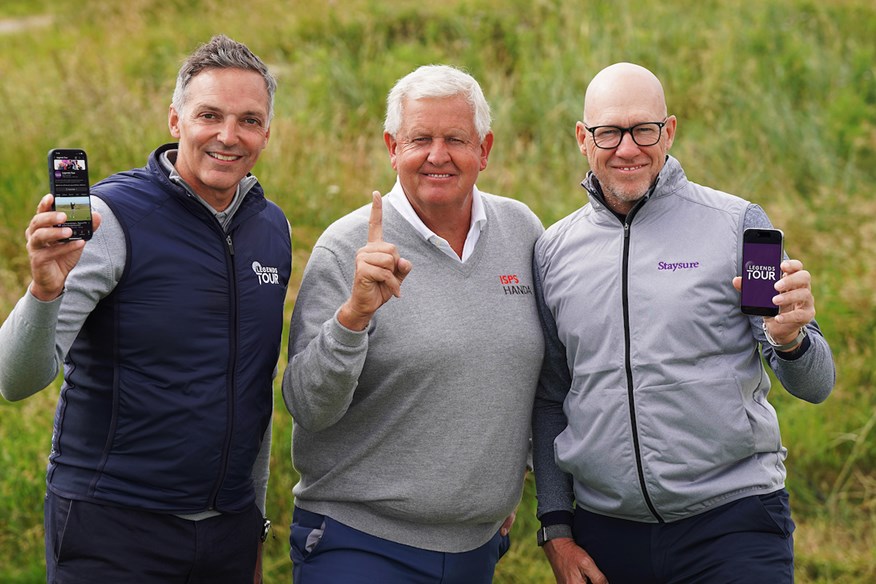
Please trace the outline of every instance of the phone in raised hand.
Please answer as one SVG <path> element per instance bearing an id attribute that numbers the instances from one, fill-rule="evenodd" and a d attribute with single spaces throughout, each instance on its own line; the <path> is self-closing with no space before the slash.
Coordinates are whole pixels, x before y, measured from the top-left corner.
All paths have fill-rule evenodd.
<path id="1" fill-rule="evenodd" d="M 73 232 L 72 236 L 62 241 L 82 239 L 87 240 L 91 239 L 93 231 L 87 156 L 83 149 L 64 149 L 59 148 L 48 151 L 48 168 L 50 191 L 54 198 L 53 209 L 65 213 L 67 217 L 66 222 L 57 226 L 71 228 Z"/>

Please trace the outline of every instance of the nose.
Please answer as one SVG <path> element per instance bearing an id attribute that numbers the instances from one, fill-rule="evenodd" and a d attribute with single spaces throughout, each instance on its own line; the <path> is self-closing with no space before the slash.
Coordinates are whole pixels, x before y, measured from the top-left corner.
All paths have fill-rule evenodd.
<path id="1" fill-rule="evenodd" d="M 219 128 L 219 132 L 217 138 L 223 145 L 235 145 L 238 141 L 237 127 L 238 129 L 237 121 L 232 116 L 223 121 Z"/>
<path id="2" fill-rule="evenodd" d="M 622 157 L 627 153 L 636 154 L 640 147 L 634 142 L 631 131 L 624 131 L 622 135 L 621 141 L 616 148 L 616 154 Z"/>
<path id="3" fill-rule="evenodd" d="M 428 161 L 434 165 L 439 166 L 450 160 L 449 152 L 446 144 L 443 139 L 436 139 L 431 142 L 428 158 Z"/>

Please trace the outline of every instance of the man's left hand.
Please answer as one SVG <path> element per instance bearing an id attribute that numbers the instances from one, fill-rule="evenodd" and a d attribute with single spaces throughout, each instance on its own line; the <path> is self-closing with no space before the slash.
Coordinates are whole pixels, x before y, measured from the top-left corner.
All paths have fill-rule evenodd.
<path id="1" fill-rule="evenodd" d="M 814 297 L 811 289 L 811 274 L 803 268 L 802 262 L 798 260 L 786 260 L 781 263 L 782 276 L 775 286 L 777 294 L 772 300 L 781 310 L 775 318 L 765 317 L 764 321 L 771 337 L 779 344 L 791 342 L 798 334 L 801 328 L 805 326 L 814 319 L 815 315 Z M 741 290 L 741 277 L 734 277 L 733 284 L 737 290 Z"/>
<path id="2" fill-rule="evenodd" d="M 506 519 L 503 523 L 500 528 L 500 535 L 505 536 L 509 534 L 514 523 L 516 518 L 516 508 Z"/>

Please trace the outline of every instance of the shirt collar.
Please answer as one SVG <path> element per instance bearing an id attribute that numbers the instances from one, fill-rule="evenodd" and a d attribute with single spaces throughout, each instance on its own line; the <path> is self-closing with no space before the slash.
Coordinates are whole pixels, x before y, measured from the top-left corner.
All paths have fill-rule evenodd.
<path id="1" fill-rule="evenodd" d="M 168 172 L 168 178 L 173 182 L 181 186 L 191 195 L 210 211 L 221 225 L 227 231 L 233 217 L 240 206 L 246 194 L 257 181 L 256 177 L 250 174 L 244 177 L 237 186 L 235 194 L 230 204 L 222 211 L 218 211 L 209 204 L 192 189 L 179 174 L 174 165 L 178 151 L 173 149 L 164 152 L 160 157 L 161 163 Z"/>
<path id="2" fill-rule="evenodd" d="M 462 258 L 459 257 L 446 240 L 434 233 L 419 217 L 405 194 L 398 178 L 386 199 L 425 241 L 429 242 L 447 255 L 459 261 L 464 262 L 471 256 L 482 231 L 486 225 L 487 219 L 481 194 L 475 185 L 472 189 L 472 212 L 470 228 L 464 245 Z"/>

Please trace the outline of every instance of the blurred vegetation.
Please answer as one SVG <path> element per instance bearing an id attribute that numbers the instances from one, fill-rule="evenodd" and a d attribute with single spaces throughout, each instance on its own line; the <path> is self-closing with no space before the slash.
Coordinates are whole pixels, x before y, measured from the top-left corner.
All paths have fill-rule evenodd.
<path id="1" fill-rule="evenodd" d="M 271 198 L 285 210 L 294 228 L 295 282 L 286 308 L 289 317 L 300 275 L 316 237 L 333 220 L 366 202 L 373 188 L 386 193 L 394 179 L 381 137 L 385 95 L 395 80 L 421 64 L 446 63 L 466 68 L 480 81 L 493 109 L 496 140 L 489 167 L 478 180 L 481 189 L 526 201 L 548 226 L 585 202 L 579 183 L 587 167 L 573 140 L 587 82 L 598 70 L 615 61 L 633 61 L 648 67 L 663 80 L 671 113 L 680 119 L 674 151 L 692 180 L 757 201 L 786 233 L 788 251 L 812 271 L 819 321 L 835 352 L 839 375 L 835 394 L 821 406 L 796 401 L 777 386 L 771 396 L 781 418 L 797 532 L 797 582 L 862 583 L 876 581 L 876 398 L 873 393 L 876 268 L 876 83 L 876 9 L 871 0 L 773 0 L 762 2 L 703 0 L 616 2 L 575 0 L 448 0 L 442 3 L 316 0 L 235 3 L 201 0 L 54 3 L 46 1 L 5 0 L 0 9 L 0 106 L 9 113 L 7 142 L 0 155 L 0 317 L 5 317 L 24 290 L 29 276 L 22 232 L 46 188 L 45 154 L 52 147 L 82 147 L 89 152 L 92 180 L 144 163 L 150 150 L 169 140 L 166 116 L 179 62 L 198 45 L 220 31 L 246 43 L 269 64 L 280 80 L 270 143 L 255 170 Z M 42 523 L 44 473 L 58 384 L 24 402 L 0 405 L 0 582 L 44 582 Z M 268 507 L 276 526 L 265 550 L 268 583 L 290 581 L 287 535 L 296 476 L 289 455 L 291 419 L 277 395 Z M 512 535 L 513 548 L 498 566 L 497 583 L 552 582 L 550 569 L 534 542 L 534 496 L 530 478 Z"/>

